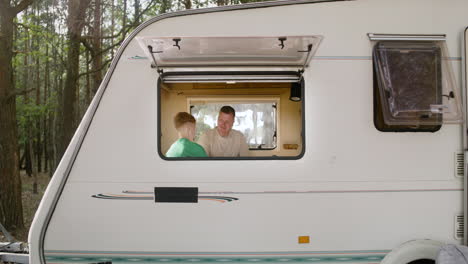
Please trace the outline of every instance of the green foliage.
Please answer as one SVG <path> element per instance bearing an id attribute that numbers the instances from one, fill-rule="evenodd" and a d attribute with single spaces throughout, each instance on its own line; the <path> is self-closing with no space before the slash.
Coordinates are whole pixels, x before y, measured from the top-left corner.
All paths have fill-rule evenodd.
<path id="1" fill-rule="evenodd" d="M 37 140 L 34 136 L 39 130 L 41 128 L 36 126 L 40 121 L 45 119 L 53 110 L 56 106 L 56 104 L 52 103 L 53 101 L 41 105 L 37 105 L 32 102 L 25 102 L 24 97 L 17 97 L 16 101 L 17 107 L 17 122 L 19 130 L 19 142 L 22 146 L 28 139 L 28 135 L 29 129 L 31 129 L 32 139 Z"/>
<path id="2" fill-rule="evenodd" d="M 67 10 L 68 0 L 35 0 L 33 4 L 26 10 L 18 15 L 15 20 L 16 28 L 14 42 L 14 57 L 12 63 L 14 70 L 14 78 L 15 88 L 21 95 L 17 96 L 17 115 L 20 146 L 24 146 L 29 137 L 33 137 L 45 128 L 41 124 L 49 123 L 51 117 L 56 118 L 60 113 L 61 95 L 66 74 L 68 45 L 67 36 Z M 88 105 L 89 101 L 85 94 L 91 90 L 88 85 L 94 74 L 92 64 L 93 56 L 102 56 L 103 67 L 99 74 L 103 77 L 112 58 L 123 41 L 138 24 L 162 13 L 178 11 L 185 9 L 188 0 L 101 0 L 101 50 L 88 50 L 92 45 L 90 38 L 93 34 L 93 28 L 95 1 L 92 1 L 86 12 L 86 25 L 82 33 L 88 46 L 82 45 L 80 49 L 80 79 L 78 83 L 78 101 L 75 106 L 80 110 L 77 116 L 82 116 Z M 201 8 L 222 5 L 242 4 L 263 1 L 261 0 L 190 0 L 191 8 Z M 59 127 L 47 127 L 57 130 L 56 134 L 60 133 Z M 139 19 L 134 16 L 139 13 L 143 14 Z M 139 11 L 135 11 L 135 6 L 139 6 Z M 38 91 L 39 98 L 35 97 Z M 32 140 L 43 140 L 33 138 Z M 134 4 L 138 1 L 138 5 Z"/>

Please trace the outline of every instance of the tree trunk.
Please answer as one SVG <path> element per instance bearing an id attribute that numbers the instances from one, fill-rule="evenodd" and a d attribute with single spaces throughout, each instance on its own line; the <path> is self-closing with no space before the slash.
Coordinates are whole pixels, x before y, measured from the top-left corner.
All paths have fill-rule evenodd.
<path id="1" fill-rule="evenodd" d="M 54 150 L 54 171 L 59 163 L 61 159 L 61 155 L 60 151 L 63 138 L 63 126 L 62 122 L 63 116 L 62 110 L 63 106 L 62 107 L 63 101 L 63 93 L 64 89 L 63 80 L 61 77 L 57 76 L 56 84 L 57 100 L 59 107 L 56 108 L 54 121 L 53 138 L 55 139 Z M 61 46 L 64 47 L 64 45 Z M 62 72 L 63 75 L 63 71 Z"/>
<path id="2" fill-rule="evenodd" d="M 43 134 L 44 164 L 44 172 L 48 172 L 51 169 L 49 165 L 50 153 L 49 154 L 50 130 L 49 121 L 50 115 L 48 114 L 44 117 L 43 124 Z M 44 82 L 44 103 L 47 104 L 49 100 L 50 94 L 50 79 L 49 56 L 49 46 L 50 45 L 46 44 L 46 49 L 45 53 L 46 61 L 45 65 Z"/>
<path id="3" fill-rule="evenodd" d="M 80 92 L 81 84 L 79 76 L 78 75 L 76 87 L 76 92 L 75 109 L 75 116 L 74 118 L 75 122 L 73 123 L 73 127 L 76 128 L 81 118 L 81 114 L 80 116 L 81 111 L 80 96 Z M 79 70 L 78 71 L 79 73 Z"/>
<path id="4" fill-rule="evenodd" d="M 34 120 L 35 124 L 35 128 L 34 132 L 35 136 L 35 147 L 36 163 L 37 170 L 38 172 L 42 171 L 42 144 L 41 146 L 42 137 L 41 133 L 42 129 L 42 124 L 41 122 L 42 116 L 39 116 L 36 120 Z M 41 94 L 40 67 L 40 61 L 39 56 L 37 56 L 35 65 L 36 69 L 35 77 L 36 93 L 35 103 L 38 108 L 41 104 Z M 37 50 L 39 50 L 39 40 L 37 40 L 36 47 Z M 36 181 L 37 179 L 37 174 L 35 179 Z"/>
<path id="5" fill-rule="evenodd" d="M 30 42 L 29 31 L 26 27 L 25 31 L 24 50 L 23 66 L 24 66 L 22 79 L 23 79 L 23 90 L 29 90 L 30 76 L 29 66 L 30 64 L 30 54 L 29 56 L 30 48 Z M 26 122 L 26 128 L 25 126 L 26 132 L 25 130 L 26 139 L 24 143 L 25 159 L 25 169 L 28 176 L 31 177 L 32 175 L 32 165 L 31 156 L 32 150 L 29 143 L 31 137 L 28 132 L 29 131 L 28 127 L 30 126 L 30 122 L 29 117 Z M 29 102 L 29 98 L 28 93 L 24 93 L 24 103 L 26 106 Z M 27 10 L 25 13 L 25 17 L 29 16 Z"/>
<path id="6" fill-rule="evenodd" d="M 111 30 L 110 28 L 111 35 L 114 35 L 115 31 L 115 0 L 112 0 L 111 3 Z M 110 51 L 111 55 L 110 56 L 112 59 L 114 56 L 114 49 L 113 47 Z M 115 45 L 114 44 L 114 38 L 112 38 L 111 41 L 111 46 Z"/>
<path id="7" fill-rule="evenodd" d="M 55 170 L 59 163 L 61 158 L 60 150 L 63 139 L 62 141 L 63 134 L 62 131 L 63 124 L 62 126 L 63 91 L 63 80 L 64 68 L 59 67 L 58 72 L 55 76 L 55 91 L 57 95 L 56 102 L 58 106 L 55 108 L 53 121 L 52 132 L 52 137 L 54 142 L 53 147 L 53 170 Z M 65 46 L 63 38 L 61 38 L 60 43 L 60 50 L 65 50 Z M 54 61 L 57 61 L 59 59 L 56 52 L 54 52 Z"/>
<path id="8" fill-rule="evenodd" d="M 124 30 L 123 29 L 122 39 L 125 39 L 126 37 L 126 33 L 125 28 L 127 27 L 126 22 L 127 24 L 127 0 L 123 0 L 123 8 L 122 23 L 122 27 Z"/>
<path id="9" fill-rule="evenodd" d="M 77 101 L 77 87 L 79 76 L 79 62 L 81 33 L 85 23 L 85 19 L 86 10 L 89 4 L 90 0 L 69 0 L 68 7 L 68 19 L 67 23 L 68 31 L 67 38 L 68 36 L 68 43 L 67 64 L 65 84 L 63 93 L 62 112 L 62 122 L 63 128 L 62 133 L 63 133 L 59 151 L 60 158 L 62 157 L 67 147 L 71 140 L 75 130 L 76 120 L 76 110 L 75 106 Z"/>
<path id="10" fill-rule="evenodd" d="M 26 8 L 30 3 L 22 1 L 15 7 L 10 7 L 10 0 L 0 0 L 0 110 L 0 193 L 0 221 L 7 229 L 16 230 L 24 227 L 22 202 L 21 197 L 21 180 L 19 172 L 18 163 L 19 156 L 17 142 L 18 144 L 18 138 L 16 114 L 16 101 L 13 83 L 13 70 L 12 66 L 13 50 L 13 45 L 14 19 L 18 13 Z"/>
<path id="11" fill-rule="evenodd" d="M 226 1 L 228 0 L 216 0 L 217 5 L 220 6 L 225 6 L 226 5 Z"/>
<path id="12" fill-rule="evenodd" d="M 191 9 L 192 7 L 192 1 L 190 0 L 183 0 L 183 2 L 185 9 Z"/>
<path id="13" fill-rule="evenodd" d="M 32 166 L 33 185 L 33 193 L 36 194 L 37 194 L 37 178 L 38 170 L 35 160 L 36 162 L 36 155 L 34 155 L 34 151 L 30 151 L 31 162 Z M 30 125 L 28 129 L 28 137 L 32 138 L 33 131 L 32 126 L 32 122 L 30 122 Z M 29 149 L 32 150 L 34 149 L 33 142 L 34 141 L 30 139 L 29 141 L 28 139 L 29 145 Z"/>
<path id="14" fill-rule="evenodd" d="M 30 178 L 32 175 L 32 168 L 31 155 L 31 151 L 29 141 L 29 139 L 27 139 L 24 145 L 25 164 L 24 168 L 26 172 L 26 173 Z"/>
<path id="15" fill-rule="evenodd" d="M 80 36 L 70 31 L 69 36 L 69 47 L 67 56 L 68 60 L 66 74 L 65 85 L 63 91 L 62 114 L 62 126 L 63 126 L 61 143 L 59 153 L 60 158 L 62 157 L 67 147 L 70 142 L 72 137 L 75 130 L 75 124 L 76 108 L 75 110 L 76 102 L 76 93 L 79 71 L 79 58 L 80 40 Z"/>
<path id="16" fill-rule="evenodd" d="M 35 150 L 34 155 L 32 155 L 33 173 L 33 193 L 36 194 L 38 193 L 37 187 L 38 183 L 38 173 L 41 169 L 42 148 L 41 147 L 41 121 L 40 116 L 35 120 L 31 120 L 31 126 L 33 129 L 31 135 L 35 134 L 34 140 L 29 141 L 34 142 Z M 35 65 L 36 69 L 35 78 L 36 98 L 35 102 L 36 106 L 40 106 L 41 102 L 40 97 L 41 93 L 40 92 L 40 63 L 39 58 L 36 54 L 36 61 Z M 39 50 L 39 41 L 37 38 L 36 45 L 36 49 Z M 36 124 L 33 127 L 33 121 Z"/>
<path id="17" fill-rule="evenodd" d="M 92 66 L 93 76 L 93 95 L 96 93 L 102 81 L 102 63 L 103 59 L 102 46 L 102 41 L 101 18 L 102 14 L 101 9 L 101 0 L 95 0 L 94 18 L 93 29 L 93 44 L 94 54 Z"/>
<path id="18" fill-rule="evenodd" d="M 134 0 L 134 20 L 137 25 L 140 24 L 140 19 L 141 21 L 140 14 L 140 1 L 138 0 Z"/>
<path id="19" fill-rule="evenodd" d="M 159 13 L 162 14 L 167 13 L 169 10 L 171 6 L 172 5 L 171 0 L 161 0 L 161 3 Z"/>
<path id="20" fill-rule="evenodd" d="M 86 101 L 86 105 L 89 105 L 91 101 L 91 83 L 90 76 L 88 73 L 86 76 L 85 97 Z M 90 53 L 87 49 L 86 54 L 86 61 L 89 61 L 90 57 Z M 89 72 L 90 70 L 90 68 L 88 63 L 86 63 L 86 72 Z"/>
<path id="21" fill-rule="evenodd" d="M 22 155 L 20 149 L 18 152 L 20 157 L 19 164 L 19 168 L 20 170 L 24 170 L 26 165 L 25 164 L 26 156 L 26 152 L 27 151 L 23 150 Z"/>

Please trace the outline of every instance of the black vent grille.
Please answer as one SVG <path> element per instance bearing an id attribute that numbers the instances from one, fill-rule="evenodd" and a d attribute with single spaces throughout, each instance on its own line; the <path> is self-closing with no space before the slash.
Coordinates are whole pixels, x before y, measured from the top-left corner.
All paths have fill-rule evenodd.
<path id="1" fill-rule="evenodd" d="M 455 218 L 455 238 L 461 240 L 464 238 L 464 215 L 462 214 L 457 214 Z"/>
<path id="2" fill-rule="evenodd" d="M 463 177 L 464 175 L 465 165 L 464 153 L 462 152 L 458 152 L 460 153 L 456 153 L 455 157 L 456 167 L 456 176 L 459 177 Z"/>

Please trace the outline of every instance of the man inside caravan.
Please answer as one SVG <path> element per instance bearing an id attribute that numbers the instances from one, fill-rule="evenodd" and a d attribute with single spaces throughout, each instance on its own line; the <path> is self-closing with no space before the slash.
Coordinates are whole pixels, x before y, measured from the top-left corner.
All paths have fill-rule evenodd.
<path id="1" fill-rule="evenodd" d="M 245 136 L 239 131 L 232 129 L 235 118 L 235 110 L 230 106 L 223 106 L 220 110 L 217 121 L 217 127 L 208 130 L 200 136 L 198 143 L 202 145 L 209 157 L 243 157 L 248 156 L 248 147 Z"/>
<path id="2" fill-rule="evenodd" d="M 195 134 L 195 125 L 196 121 L 193 116 L 186 112 L 180 112 L 175 115 L 174 121 L 174 125 L 177 130 L 179 135 L 179 139 L 173 143 L 167 152 L 165 157 L 207 157 L 206 153 L 202 146 L 194 142 L 193 142 Z"/>

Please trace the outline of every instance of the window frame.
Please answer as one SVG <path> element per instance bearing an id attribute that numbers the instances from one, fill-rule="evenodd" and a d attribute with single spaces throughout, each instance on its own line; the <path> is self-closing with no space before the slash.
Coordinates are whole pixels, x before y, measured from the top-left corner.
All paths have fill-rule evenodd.
<path id="1" fill-rule="evenodd" d="M 306 99 L 305 92 L 305 85 L 301 85 L 301 91 L 302 95 L 301 106 L 302 111 L 301 120 L 301 131 L 300 135 L 302 143 L 301 151 L 298 155 L 294 156 L 278 156 L 274 155 L 270 156 L 260 156 L 238 157 L 181 157 L 173 158 L 166 157 L 164 153 L 162 153 L 161 148 L 162 143 L 161 120 L 162 113 L 161 110 L 161 102 L 162 78 L 165 73 L 161 73 L 158 77 L 156 90 L 157 96 L 157 135 L 156 140 L 157 152 L 160 158 L 167 161 L 192 161 L 196 160 L 203 161 L 215 161 L 238 160 L 254 161 L 259 160 L 299 160 L 303 158 L 305 154 L 306 148 L 306 126 L 305 122 L 306 118 L 305 103 Z M 259 72 L 238 72 L 241 74 L 254 74 Z M 297 71 L 297 75 L 299 76 L 302 74 Z M 216 74 L 216 72 L 212 72 L 209 74 Z M 275 72 L 280 74 L 284 72 L 282 72 Z M 278 112 L 277 115 L 281 115 Z"/>
<path id="2" fill-rule="evenodd" d="M 442 128 L 442 124 L 435 125 L 431 125 L 425 124 L 416 126 L 408 125 L 393 125 L 385 123 L 385 119 L 383 111 L 385 111 L 384 106 L 381 100 L 380 89 L 378 78 L 377 66 L 375 60 L 375 50 L 377 46 L 378 41 L 372 48 L 372 57 L 371 55 L 372 63 L 373 87 L 373 120 L 374 126 L 378 131 L 383 132 L 429 132 L 433 133 L 438 131 Z M 441 66 L 442 68 L 442 61 L 440 61 Z"/>

